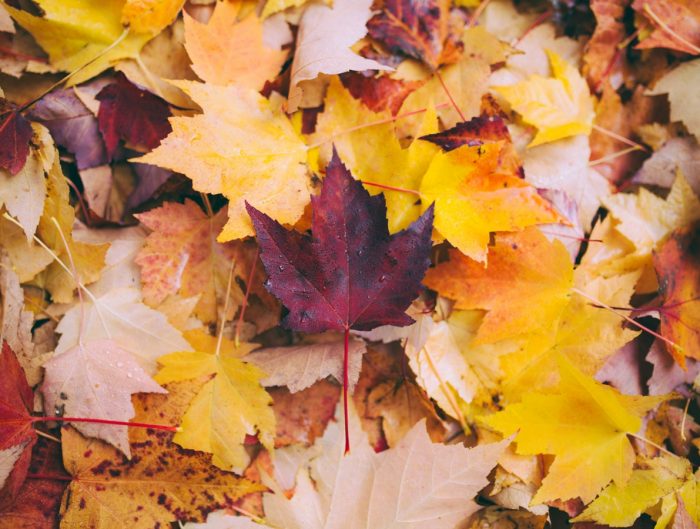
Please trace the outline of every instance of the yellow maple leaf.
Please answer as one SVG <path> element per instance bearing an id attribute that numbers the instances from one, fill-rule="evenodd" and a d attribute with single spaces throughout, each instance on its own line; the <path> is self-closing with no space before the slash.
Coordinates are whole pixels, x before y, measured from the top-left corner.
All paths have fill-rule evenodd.
<path id="1" fill-rule="evenodd" d="M 200 78 L 208 83 L 220 85 L 236 84 L 260 91 L 267 80 L 274 78 L 280 71 L 288 52 L 264 47 L 262 24 L 256 14 L 252 13 L 239 22 L 240 4 L 231 2 L 218 2 L 212 16 L 206 25 L 184 13 L 185 47 L 192 61 L 192 68 Z"/>
<path id="2" fill-rule="evenodd" d="M 180 172 L 191 178 L 195 189 L 207 193 L 223 193 L 229 200 L 228 221 L 217 239 L 222 242 L 254 235 L 252 224 L 245 208 L 245 201 L 282 222 L 292 224 L 300 218 L 309 200 L 309 194 L 305 163 L 307 150 L 286 116 L 269 101 L 252 89 L 236 86 L 218 86 L 189 81 L 174 82 L 202 108 L 204 113 L 190 117 L 175 117 L 170 119 L 173 130 L 156 149 L 137 160 Z"/>
<path id="3" fill-rule="evenodd" d="M 402 149 L 394 130 L 394 124 L 390 112 L 373 112 L 350 94 L 342 85 L 338 77 L 332 77 L 324 102 L 324 112 L 319 115 L 315 133 L 311 138 L 311 143 L 320 143 L 320 163 L 323 167 L 329 162 L 334 146 L 343 162 L 357 179 L 404 189 L 417 191 L 421 180 L 432 158 L 440 149 L 435 145 L 425 141 L 414 140 L 407 149 Z M 385 193 L 389 230 L 393 233 L 405 228 L 422 214 L 416 195 L 411 193 L 387 191 L 368 184 L 367 189 L 371 194 Z M 423 114 L 419 135 L 431 134 L 438 131 L 437 118 L 433 107 L 428 104 L 428 110 Z"/>
<path id="4" fill-rule="evenodd" d="M 268 0 L 265 4 L 262 14 L 262 18 L 267 18 L 267 17 L 284 10 L 294 7 L 298 7 L 306 3 L 309 0 Z M 329 0 L 324 0 L 323 3 L 330 4 Z"/>
<path id="5" fill-rule="evenodd" d="M 620 316 L 600 307 L 593 306 L 590 300 L 574 293 L 564 308 L 552 331 L 547 333 L 534 333 L 524 338 L 518 350 L 501 358 L 501 365 L 504 375 L 502 391 L 506 400 L 513 401 L 534 388 L 552 387 L 558 380 L 556 361 L 558 355 L 563 355 L 586 375 L 593 376 L 602 366 L 608 357 L 639 334 L 636 330 L 628 329 L 623 326 L 624 321 Z M 576 286 L 596 299 L 609 305 L 620 306 L 628 305 L 639 275 L 635 272 L 608 278 L 589 276 L 579 267 L 574 274 Z"/>
<path id="6" fill-rule="evenodd" d="M 635 451 L 627 436 L 636 433 L 642 425 L 641 417 L 666 397 L 640 397 L 624 395 L 582 373 L 564 356 L 558 355 L 558 363 L 561 380 L 559 386 L 550 392 L 532 392 L 525 395 L 520 403 L 509 405 L 502 411 L 484 419 L 486 424 L 505 435 L 518 432 L 516 453 L 524 455 L 549 454 L 556 456 L 534 499 L 533 504 L 559 499 L 564 500 L 579 497 L 587 504 L 611 481 L 624 487 L 631 477 L 635 458 Z"/>
<path id="7" fill-rule="evenodd" d="M 668 503 L 667 496 L 675 496 L 677 491 L 681 490 L 688 478 L 695 481 L 691 474 L 692 470 L 688 460 L 681 457 L 662 456 L 645 462 L 645 468 L 634 470 L 628 483 L 624 486 L 612 483 L 579 515 L 573 521 L 588 521 L 615 527 L 631 527 L 640 515 L 661 502 Z"/>
<path id="8" fill-rule="evenodd" d="M 573 283 L 573 264 L 565 247 L 559 241 L 549 242 L 541 232 L 534 227 L 520 232 L 497 235 L 495 245 L 490 248 L 488 266 L 474 260 L 455 250 L 450 251 L 450 260 L 428 270 L 424 283 L 444 296 L 454 300 L 457 309 L 479 309 L 487 311 L 475 339 L 477 343 L 490 343 L 528 333 L 548 331 L 557 324 L 564 308 L 568 304 Z M 504 297 L 504 289 L 509 293 Z"/>
<path id="9" fill-rule="evenodd" d="M 72 72 L 86 66 L 69 80 L 69 84 L 78 84 L 95 76 L 111 66 L 116 60 L 137 57 L 141 49 L 154 35 L 148 20 L 138 23 L 125 34 L 126 29 L 121 23 L 126 0 L 106 0 L 99 2 L 87 2 L 83 0 L 37 0 L 44 16 L 35 16 L 27 12 L 8 5 L 5 0 L 1 3 L 10 13 L 15 21 L 30 33 L 48 54 L 52 66 L 60 70 Z M 168 6 L 177 9 L 168 15 L 174 18 L 180 7 L 168 1 Z M 125 15 L 129 21 L 131 17 L 128 6 Z M 87 62 L 95 60 L 86 67 Z M 136 2 L 129 2 L 135 7 Z M 151 6 L 155 2 L 147 2 Z M 103 53 L 98 59 L 93 60 Z"/>
<path id="10" fill-rule="evenodd" d="M 593 101 L 586 82 L 577 70 L 553 51 L 547 50 L 553 77 L 547 78 L 537 75 L 532 75 L 527 79 L 512 85 L 494 87 L 508 102 L 514 110 L 522 116 L 523 121 L 537 128 L 537 134 L 528 146 L 530 147 L 580 134 L 590 134 L 594 117 Z"/>
<path id="11" fill-rule="evenodd" d="M 538 194 L 536 188 L 520 178 L 498 172 L 502 142 L 475 146 L 465 145 L 449 152 L 436 154 L 423 178 L 419 189 L 424 209 L 435 202 L 435 217 L 434 226 L 436 230 L 463 253 L 477 261 L 486 262 L 487 248 L 491 231 L 513 231 L 537 224 L 562 222 L 562 218 L 550 204 Z"/>
<path id="12" fill-rule="evenodd" d="M 243 343 L 236 347 L 232 341 L 223 339 L 219 345 L 216 338 L 206 335 L 200 331 L 191 331 L 185 335 L 196 352 L 179 352 L 162 356 L 158 360 L 162 367 L 154 379 L 160 383 L 182 381 L 206 376 L 211 377 L 191 402 L 182 419 L 181 430 L 173 437 L 173 441 L 186 448 L 212 453 L 214 465 L 224 469 L 240 472 L 250 463 L 244 447 L 246 434 L 258 435 L 261 443 L 270 452 L 274 450 L 275 416 L 271 407 L 271 398 L 259 382 L 266 376 L 259 368 L 239 358 L 257 346 Z"/>

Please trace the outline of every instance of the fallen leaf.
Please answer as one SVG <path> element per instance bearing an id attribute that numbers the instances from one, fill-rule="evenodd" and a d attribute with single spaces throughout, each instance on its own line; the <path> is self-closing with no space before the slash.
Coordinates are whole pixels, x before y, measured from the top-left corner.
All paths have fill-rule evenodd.
<path id="1" fill-rule="evenodd" d="M 580 134 L 590 134 L 594 116 L 593 103 L 587 84 L 576 69 L 554 52 L 548 50 L 547 54 L 552 72 L 552 77 L 546 78 L 536 74 L 521 82 L 511 85 L 494 87 L 522 117 L 523 121 L 537 128 L 537 134 L 527 147 L 532 147 L 545 143 Z"/>
<path id="2" fill-rule="evenodd" d="M 644 36 L 636 47 L 640 49 L 651 49 L 659 47 L 676 50 L 693 55 L 697 55 L 700 49 L 700 10 L 695 2 L 687 0 L 633 0 L 632 7 L 638 14 L 639 18 L 645 22 L 644 26 L 650 26 L 651 30 L 644 31 Z"/>
<path id="3" fill-rule="evenodd" d="M 229 220 L 217 240 L 221 242 L 253 235 L 253 228 L 244 208 L 244 200 L 255 204 L 263 211 L 276 216 L 281 222 L 294 223 L 299 219 L 308 201 L 306 172 L 303 163 L 306 158 L 306 148 L 294 131 L 289 120 L 268 101 L 252 90 L 236 86 L 221 87 L 186 81 L 175 83 L 203 108 L 204 113 L 196 116 L 170 118 L 173 132 L 161 142 L 159 147 L 137 160 L 142 163 L 149 163 L 183 173 L 192 179 L 194 188 L 206 193 L 222 193 L 229 198 Z"/>
<path id="4" fill-rule="evenodd" d="M 167 118 L 171 115 L 168 105 L 163 100 L 151 93 L 134 85 L 123 74 L 117 73 L 115 81 L 105 86 L 95 97 L 100 103 L 97 116 L 99 129 L 104 139 L 108 157 L 113 158 L 120 139 L 130 145 L 152 149 L 157 147 L 162 139 L 170 133 L 172 128 Z"/>
<path id="5" fill-rule="evenodd" d="M 141 301 L 140 293 L 136 289 L 120 287 L 83 302 L 83 306 L 77 305 L 68 310 L 55 330 L 62 335 L 56 347 L 56 355 L 61 354 L 74 348 L 80 344 L 100 340 L 112 340 L 117 346 L 133 355 L 149 376 L 155 372 L 156 361 L 160 356 L 177 351 L 190 351 L 190 346 L 179 331 L 169 324 L 163 314 L 144 305 Z"/>
<path id="6" fill-rule="evenodd" d="M 514 231 L 537 224 L 560 222 L 562 219 L 549 203 L 538 195 L 537 190 L 519 177 L 498 171 L 499 156 L 502 148 L 501 144 L 493 143 L 479 146 L 465 145 L 449 152 L 435 154 L 423 178 L 420 187 L 420 194 L 424 204 L 435 202 L 435 227 L 438 232 L 468 257 L 486 264 L 490 233 L 498 231 Z"/>
<path id="7" fill-rule="evenodd" d="M 454 250 L 450 251 L 450 260 L 428 271 L 424 282 L 427 286 L 456 301 L 456 309 L 479 309 L 488 311 L 476 336 L 477 342 L 490 343 L 532 332 L 547 332 L 558 323 L 562 313 L 570 298 L 570 291 L 573 284 L 573 265 L 566 249 L 558 241 L 550 242 L 536 229 L 531 228 L 522 232 L 510 234 L 499 234 L 489 252 L 488 267 Z M 506 298 L 502 296 L 502 288 L 507 288 L 510 293 Z"/>
<path id="8" fill-rule="evenodd" d="M 122 23 L 126 26 L 138 33 L 149 33 L 154 36 L 161 32 L 165 27 L 172 23 L 179 13 L 186 0 L 126 0 L 122 9 Z"/>
<path id="9" fill-rule="evenodd" d="M 165 393 L 164 389 L 150 379 L 131 354 L 109 340 L 82 341 L 76 346 L 52 357 L 44 366 L 45 374 L 42 390 L 45 408 L 51 415 L 129 421 L 135 414 L 131 399 L 133 393 Z M 128 427 L 102 424 L 76 423 L 75 428 L 85 435 L 102 439 L 113 445 L 129 457 Z"/>
<path id="10" fill-rule="evenodd" d="M 30 141 L 34 133 L 30 124 L 24 116 L 10 106 L 3 99 L 0 117 L 0 140 L 2 147 L 0 150 L 0 168 L 7 171 L 12 175 L 16 175 L 25 165 L 30 149 Z"/>
<path id="11" fill-rule="evenodd" d="M 659 395 L 672 392 L 682 384 L 692 384 L 693 382 L 700 373 L 700 362 L 695 361 L 691 358 L 685 358 L 685 365 L 686 369 L 681 368 L 674 358 L 669 354 L 665 344 L 661 343 L 661 340 L 656 340 L 652 345 L 645 360 L 653 365 L 653 371 L 648 381 L 648 391 L 650 395 Z"/>
<path id="12" fill-rule="evenodd" d="M 519 430 L 516 441 L 518 454 L 553 454 L 555 458 L 532 503 L 579 497 L 588 504 L 611 480 L 622 488 L 628 483 L 632 474 L 635 454 L 627 435 L 636 433 L 642 425 L 640 417 L 666 397 L 636 397 L 623 395 L 583 374 L 562 356 L 557 356 L 561 380 L 558 387 L 547 393 L 532 392 L 524 395 L 522 402 L 507 406 L 505 410 L 484 419 L 485 423 L 507 436 Z M 583 478 L 580 471 L 583 467 L 586 471 Z"/>
<path id="13" fill-rule="evenodd" d="M 26 477 L 30 461 L 32 449 L 37 439 L 37 435 L 32 426 L 31 413 L 33 406 L 33 393 L 27 382 L 21 367 L 12 351 L 4 341 L 0 355 L 0 365 L 3 375 L 0 379 L 0 476 L 0 489 L 3 493 L 11 498 L 15 498 Z"/>
<path id="14" fill-rule="evenodd" d="M 690 186 L 696 195 L 700 196 L 700 148 L 696 140 L 691 137 L 676 137 L 668 140 L 648 158 L 634 176 L 633 181 L 636 183 L 657 186 L 669 190 L 675 182 L 677 168 L 686 177 Z"/>
<path id="15" fill-rule="evenodd" d="M 675 345 L 665 342 L 668 351 L 681 366 L 685 368 L 685 356 L 700 360 L 700 285 L 700 253 L 699 244 L 700 232 L 697 224 L 674 231 L 654 256 L 654 264 L 659 280 L 659 292 L 663 301 L 658 310 L 660 318 L 660 333 Z"/>
<path id="16" fill-rule="evenodd" d="M 274 447 L 275 418 L 270 406 L 271 399 L 260 383 L 265 374 L 257 367 L 239 358 L 257 346 L 253 344 L 235 344 L 229 340 L 218 340 L 200 332 L 187 334 L 195 352 L 176 352 L 160 357 L 158 361 L 161 367 L 154 380 L 163 384 L 207 377 L 207 381 L 191 402 L 182 419 L 181 430 L 175 434 L 173 441 L 183 447 L 213 454 L 212 463 L 220 468 L 240 473 L 250 462 L 244 448 L 245 435 L 258 435 L 261 444 L 271 452 Z"/>
<path id="17" fill-rule="evenodd" d="M 368 24 L 369 35 L 385 44 L 388 49 L 394 53 L 410 56 L 422 61 L 435 71 L 440 66 L 444 59 L 445 44 L 448 34 L 448 24 L 449 2 L 445 0 L 387 0 L 384 5 L 384 9 L 370 20 Z"/>
<path id="18" fill-rule="evenodd" d="M 162 431 L 135 429 L 130 430 L 131 459 L 127 459 L 114 448 L 98 440 L 86 439 L 71 428 L 63 428 L 62 435 L 64 465 L 73 478 L 62 500 L 60 516 L 64 525 L 79 527 L 106 527 L 123 524 L 126 519 L 133 529 L 149 529 L 159 524 L 163 526 L 175 521 L 202 521 L 207 513 L 218 508 L 231 507 L 236 499 L 263 488 L 259 485 L 212 467 L 210 456 L 181 448 L 172 443 L 172 433 Z M 196 390 L 192 385 L 180 384 L 169 388 L 169 396 L 139 396 L 135 398 L 136 420 L 140 422 L 177 423 Z"/>
<path id="19" fill-rule="evenodd" d="M 239 21 L 240 3 L 226 1 L 217 3 L 214 12 L 207 25 L 199 22 L 185 13 L 185 46 L 192 61 L 192 68 L 203 81 L 217 85 L 235 84 L 256 90 L 261 90 L 266 81 L 271 80 L 278 74 L 287 56 L 287 51 L 277 50 L 265 46 L 263 38 L 263 27 L 259 18 L 253 13 Z"/>
<path id="20" fill-rule="evenodd" d="M 349 71 L 380 70 L 388 70 L 392 69 L 372 60 L 366 59 L 351 51 L 350 47 L 367 34 L 366 24 L 371 15 L 371 0 L 335 0 L 332 7 L 319 3 L 311 4 L 305 9 L 299 24 L 296 49 L 291 68 L 291 77 L 288 107 L 290 111 L 296 110 L 301 100 L 303 88 L 299 83 L 317 78 L 321 74 L 337 74 Z"/>
<path id="21" fill-rule="evenodd" d="M 596 19 L 596 28 L 585 48 L 583 58 L 583 72 L 593 89 L 600 89 L 606 79 L 618 73 L 623 60 L 622 55 L 617 47 L 626 37 L 626 32 L 624 21 L 625 8 L 630 3 L 626 0 L 592 0 L 589 6 Z"/>
<path id="22" fill-rule="evenodd" d="M 163 206 L 135 215 L 143 225 L 152 230 L 135 259 L 135 263 L 140 267 L 144 299 L 152 307 L 163 302 L 167 296 L 177 293 L 185 297 L 200 295 L 196 310 L 197 316 L 204 322 L 216 322 L 218 312 L 223 310 L 229 273 L 233 265 L 235 276 L 247 281 L 251 269 L 254 265 L 256 252 L 251 245 L 240 241 L 221 243 L 215 241 L 226 221 L 226 213 L 223 209 L 210 218 L 194 201 L 187 200 L 182 204 L 167 201 Z M 243 301 L 244 293 L 235 282 L 231 287 L 229 297 L 229 312 L 226 318 L 231 318 Z M 252 279 L 256 283 L 250 287 L 257 293 L 265 293 L 263 289 L 256 286 L 262 279 L 262 270 Z"/>
<path id="23" fill-rule="evenodd" d="M 700 120 L 693 108 L 695 103 L 693 96 L 692 87 L 700 77 L 700 59 L 683 63 L 662 77 L 654 86 L 650 94 L 667 94 L 670 104 L 672 121 L 681 121 L 696 139 L 700 139 Z"/>
<path id="24" fill-rule="evenodd" d="M 312 386 L 316 381 L 332 376 L 338 381 L 342 383 L 343 379 L 343 365 L 342 361 L 344 345 L 342 341 L 308 344 L 289 347 L 276 347 L 259 349 L 248 355 L 246 359 L 259 367 L 267 376 L 261 381 L 264 386 L 287 386 L 290 392 L 295 393 Z M 362 363 L 362 357 L 366 350 L 364 342 L 360 340 L 352 340 L 349 345 L 348 388 L 351 393 L 359 377 Z"/>

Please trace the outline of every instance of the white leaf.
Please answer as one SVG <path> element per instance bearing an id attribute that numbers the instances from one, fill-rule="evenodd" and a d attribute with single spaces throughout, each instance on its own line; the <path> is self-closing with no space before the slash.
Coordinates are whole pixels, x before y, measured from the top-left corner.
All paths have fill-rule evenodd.
<path id="1" fill-rule="evenodd" d="M 307 7 L 301 19 L 297 39 L 297 46 L 291 69 L 291 83 L 289 95 L 289 111 L 296 110 L 301 99 L 301 88 L 297 85 L 302 81 L 314 79 L 320 74 L 340 74 L 348 71 L 379 70 L 392 70 L 376 61 L 364 58 L 351 51 L 350 47 L 367 34 L 366 23 L 372 15 L 371 8 L 372 0 L 335 0 L 332 8 L 323 4 L 312 4 Z"/>
<path id="2" fill-rule="evenodd" d="M 148 376 L 130 354 L 109 340 L 95 340 L 85 342 L 55 356 L 45 364 L 45 377 L 42 389 L 45 401 L 45 407 L 50 414 L 59 409 L 66 416 L 127 421 L 134 417 L 135 413 L 131 400 L 131 395 L 138 392 L 165 393 L 167 392 Z M 112 444 L 129 456 L 128 428 L 124 426 L 86 423 L 74 423 L 73 426 L 86 435 L 100 438 Z"/>
<path id="3" fill-rule="evenodd" d="M 700 99 L 697 92 L 697 87 L 700 83 L 700 58 L 682 64 L 660 79 L 648 94 L 655 95 L 667 93 L 670 104 L 671 121 L 680 121 L 684 123 L 690 133 L 700 140 Z"/>
<path id="4" fill-rule="evenodd" d="M 191 351 L 191 347 L 178 330 L 169 323 L 163 314 L 142 304 L 139 291 L 129 288 L 117 288 L 97 297 L 94 302 L 85 299 L 82 342 L 104 339 L 112 340 L 120 347 L 134 355 L 147 373 L 152 374 L 156 371 L 156 359 L 165 354 L 174 352 Z M 81 328 L 82 309 L 79 304 L 69 309 L 55 330 L 62 335 L 56 349 L 57 355 L 78 345 Z"/>
<path id="5" fill-rule="evenodd" d="M 265 386 L 287 386 L 291 392 L 295 393 L 313 385 L 316 381 L 331 375 L 341 383 L 343 379 L 343 362 L 344 346 L 343 342 L 332 342 L 286 347 L 280 347 L 260 349 L 248 355 L 246 359 L 258 366 L 268 375 L 261 383 Z M 349 344 L 349 390 L 352 391 L 359 378 L 363 355 L 366 351 L 366 346 L 362 340 L 351 340 Z"/>

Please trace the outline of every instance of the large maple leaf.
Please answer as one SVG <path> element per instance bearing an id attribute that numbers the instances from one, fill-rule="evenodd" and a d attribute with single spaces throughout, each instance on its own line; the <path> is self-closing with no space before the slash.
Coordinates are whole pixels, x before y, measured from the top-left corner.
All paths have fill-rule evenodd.
<path id="1" fill-rule="evenodd" d="M 548 392 L 531 392 L 525 395 L 522 402 L 508 406 L 502 411 L 485 419 L 487 424 L 506 435 L 519 431 L 517 441 L 517 454 L 551 454 L 556 457 L 532 503 L 580 497 L 584 503 L 590 502 L 611 480 L 623 487 L 628 482 L 632 473 L 635 456 L 634 448 L 627 436 L 636 433 L 642 425 L 641 417 L 667 397 L 642 397 L 622 395 L 612 388 L 599 383 L 579 371 L 569 360 L 560 354 L 558 358 L 561 381 L 558 387 Z"/>
<path id="2" fill-rule="evenodd" d="M 348 329 L 367 330 L 387 324 L 403 326 L 414 322 L 404 311 L 418 294 L 421 280 L 428 266 L 433 214 L 432 206 L 407 229 L 390 236 L 386 219 L 385 199 L 382 195 L 372 197 L 352 176 L 335 153 L 327 169 L 323 188 L 319 197 L 313 197 L 312 238 L 284 229 L 280 224 L 251 206 L 247 205 L 262 252 L 261 257 L 269 276 L 266 286 L 290 311 L 283 323 L 290 328 L 306 332 L 320 332 L 328 330 L 344 331 L 346 338 L 344 365 L 344 387 L 347 394 Z"/>

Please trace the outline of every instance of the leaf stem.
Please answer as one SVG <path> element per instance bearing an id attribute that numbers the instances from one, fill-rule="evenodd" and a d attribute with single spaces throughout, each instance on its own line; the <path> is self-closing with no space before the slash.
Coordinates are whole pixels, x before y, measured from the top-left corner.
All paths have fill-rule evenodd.
<path id="1" fill-rule="evenodd" d="M 462 122 L 467 122 L 465 116 L 457 104 L 447 86 L 442 76 L 438 70 L 435 70 L 434 74 L 440 83 L 451 104 L 459 116 Z"/>
<path id="2" fill-rule="evenodd" d="M 643 9 L 647 15 L 648 14 L 650 18 L 660 26 L 665 32 L 690 49 L 696 54 L 700 54 L 700 48 L 676 32 L 671 28 L 661 19 L 654 12 L 651 8 L 649 4 L 645 2 L 643 6 Z"/>
<path id="3" fill-rule="evenodd" d="M 361 184 L 376 187 L 388 190 L 406 193 L 412 194 L 419 197 L 421 196 L 418 191 L 409 189 L 396 187 L 374 182 L 367 181 L 361 180 Z"/>
<path id="4" fill-rule="evenodd" d="M 69 422 L 113 425 L 135 427 L 160 430 L 172 432 L 176 432 L 180 431 L 180 428 L 175 426 L 154 424 L 137 422 L 122 421 L 106 419 L 102 419 L 78 417 L 50 416 L 35 416 L 31 418 L 31 422 L 48 422 L 52 421 L 61 422 Z"/>
<path id="5" fill-rule="evenodd" d="M 349 365 L 349 341 L 350 329 L 348 325 L 346 325 L 344 331 L 344 345 L 343 368 L 343 398 L 344 420 L 345 442 L 345 449 L 344 453 L 347 454 L 350 452 L 350 439 L 349 430 L 348 407 Z"/>
<path id="6" fill-rule="evenodd" d="M 595 124 L 591 127 L 598 132 L 632 147 L 648 152 L 649 150 L 647 147 L 615 132 L 608 129 Z"/>
<path id="7" fill-rule="evenodd" d="M 668 455 L 675 457 L 679 457 L 677 455 L 671 452 L 662 446 L 642 436 L 632 433 L 627 432 L 627 436 L 628 435 L 653 447 Z"/>
<path id="8" fill-rule="evenodd" d="M 26 479 L 42 480 L 61 481 L 72 481 L 72 478 L 70 476 L 66 476 L 55 474 L 34 473 L 26 474 Z"/>

